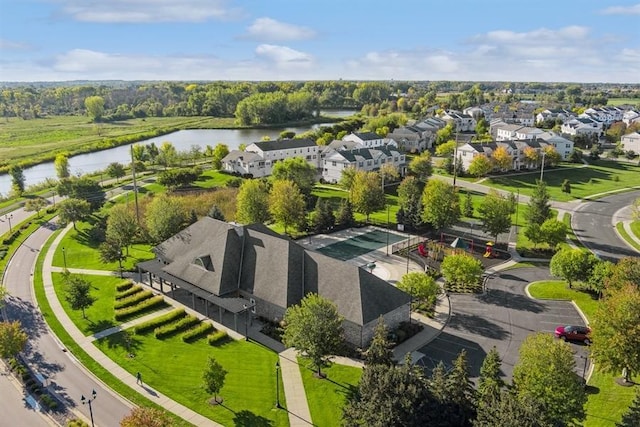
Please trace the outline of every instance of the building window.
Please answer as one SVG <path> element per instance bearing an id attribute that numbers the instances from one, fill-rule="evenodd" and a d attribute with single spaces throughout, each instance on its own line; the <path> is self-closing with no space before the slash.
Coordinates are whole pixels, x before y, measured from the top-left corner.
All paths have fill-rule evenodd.
<path id="1" fill-rule="evenodd" d="M 338 164 L 334 161 L 332 163 L 333 168 L 334 167 Z"/>
<path id="2" fill-rule="evenodd" d="M 358 161 L 358 166 L 361 167 L 363 167 L 363 163 L 361 160 L 359 163 Z"/>

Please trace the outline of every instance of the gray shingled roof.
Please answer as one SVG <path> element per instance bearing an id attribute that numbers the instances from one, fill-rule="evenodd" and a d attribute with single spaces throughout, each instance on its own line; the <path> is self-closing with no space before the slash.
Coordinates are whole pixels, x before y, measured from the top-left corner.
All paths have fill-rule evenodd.
<path id="1" fill-rule="evenodd" d="M 226 155 L 222 160 L 222 162 L 238 161 L 239 160 L 245 162 L 258 161 L 263 159 L 259 154 L 252 152 L 236 150 L 233 150 Z"/>
<path id="2" fill-rule="evenodd" d="M 270 151 L 286 149 L 297 148 L 312 147 L 318 145 L 310 139 L 303 138 L 301 139 L 287 139 L 267 141 L 255 142 L 256 145 L 263 151 Z"/>
<path id="3" fill-rule="evenodd" d="M 375 140 L 383 138 L 379 135 L 373 132 L 354 132 L 353 134 L 359 138 L 364 141 L 369 140 Z"/>

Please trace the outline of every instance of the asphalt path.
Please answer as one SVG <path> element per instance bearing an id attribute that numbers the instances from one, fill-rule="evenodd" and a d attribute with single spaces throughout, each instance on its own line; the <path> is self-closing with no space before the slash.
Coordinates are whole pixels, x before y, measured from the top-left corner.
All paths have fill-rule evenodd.
<path id="1" fill-rule="evenodd" d="M 461 350 L 466 349 L 471 380 L 478 378 L 482 363 L 487 353 L 495 346 L 502 359 L 502 374 L 506 379 L 511 380 L 514 365 L 518 362 L 518 351 L 521 344 L 528 335 L 538 332 L 552 333 L 558 325 L 584 325 L 584 321 L 574 306 L 568 301 L 535 300 L 528 297 L 525 292 L 525 288 L 530 282 L 550 279 L 548 267 L 533 267 L 521 268 L 499 272 L 487 282 L 487 291 L 483 294 L 450 294 L 451 318 L 439 337 L 418 351 L 426 355 L 424 365 L 431 370 L 441 359 L 449 369 Z M 586 361 L 587 352 L 584 344 L 570 343 L 571 347 L 575 350 L 576 372 L 582 377 Z"/>
<path id="2" fill-rule="evenodd" d="M 9 377 L 10 373 L 4 371 L 0 373 L 0 413 L 2 417 L 0 425 L 13 426 L 46 427 L 55 425 L 42 415 L 35 411 L 28 403 L 22 387 Z"/>
<path id="3" fill-rule="evenodd" d="M 95 425 L 104 427 L 118 426 L 121 418 L 130 412 L 130 407 L 124 400 L 116 396 L 91 374 L 55 339 L 49 330 L 38 308 L 32 293 L 32 281 L 35 262 L 41 248 L 56 228 L 55 224 L 51 224 L 47 227 L 41 227 L 26 239 L 16 252 L 6 269 L 4 282 L 10 295 L 7 301 L 6 309 L 7 317 L 11 320 L 20 320 L 29 335 L 28 347 L 23 353 L 29 364 L 47 379 L 47 384 L 65 404 L 67 409 L 81 412 L 89 420 L 89 408 L 80 402 L 81 395 L 88 396 L 95 390 L 98 396 L 92 406 Z M 24 414 L 23 408 L 13 407 L 11 413 Z M 24 423 L 8 425 L 25 425 Z"/>
<path id="4" fill-rule="evenodd" d="M 640 191 L 632 191 L 609 196 L 580 205 L 572 215 L 572 227 L 575 234 L 584 245 L 603 259 L 609 260 L 614 262 L 624 257 L 633 256 L 637 258 L 640 254 L 628 246 L 618 235 L 615 228 L 617 222 L 631 219 L 629 206 L 640 196 Z"/>

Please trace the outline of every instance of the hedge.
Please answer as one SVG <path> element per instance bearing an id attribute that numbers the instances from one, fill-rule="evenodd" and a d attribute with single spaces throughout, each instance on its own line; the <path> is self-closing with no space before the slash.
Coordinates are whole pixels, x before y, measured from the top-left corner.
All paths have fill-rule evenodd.
<path id="1" fill-rule="evenodd" d="M 208 335 L 207 339 L 209 344 L 211 345 L 215 345 L 219 344 L 224 341 L 228 338 L 228 335 L 226 331 L 218 331 L 214 333 L 209 335 Z"/>
<path id="2" fill-rule="evenodd" d="M 161 339 L 167 337 L 171 335 L 189 328 L 195 325 L 201 321 L 196 316 L 188 315 L 176 321 L 157 328 L 153 331 L 156 338 Z"/>
<path id="3" fill-rule="evenodd" d="M 199 338 L 210 332 L 216 331 L 214 327 L 211 323 L 207 322 L 202 322 L 197 326 L 188 330 L 182 335 L 182 342 L 189 342 Z"/>
<path id="4" fill-rule="evenodd" d="M 115 315 L 115 320 L 119 321 L 131 316 L 159 305 L 165 304 L 163 296 L 159 295 L 147 299 L 135 305 L 116 310 Z"/>
<path id="5" fill-rule="evenodd" d="M 135 305 L 153 296 L 153 292 L 150 290 L 145 290 L 136 293 L 125 298 L 117 301 L 116 302 L 114 307 L 116 310 Z"/>
<path id="6" fill-rule="evenodd" d="M 185 308 L 178 308 L 166 314 L 149 320 L 145 322 L 139 324 L 134 327 L 134 333 L 139 334 L 143 334 L 153 330 L 168 323 L 178 320 L 186 315 Z"/>
<path id="7" fill-rule="evenodd" d="M 122 292 L 127 290 L 133 286 L 133 282 L 129 280 L 130 281 L 127 281 L 116 284 L 116 291 L 118 292 Z"/>
<path id="8" fill-rule="evenodd" d="M 117 293 L 115 297 L 116 300 L 120 300 L 132 295 L 133 295 L 143 290 L 143 288 L 139 285 L 135 285 L 133 286 L 132 286 L 128 289 L 124 291 Z"/>

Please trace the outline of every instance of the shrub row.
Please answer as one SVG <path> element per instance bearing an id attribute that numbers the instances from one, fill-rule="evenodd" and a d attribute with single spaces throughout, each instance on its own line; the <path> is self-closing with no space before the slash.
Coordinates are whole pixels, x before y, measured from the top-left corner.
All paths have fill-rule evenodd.
<path id="1" fill-rule="evenodd" d="M 143 290 L 143 288 L 139 285 L 136 285 L 132 286 L 128 289 L 124 291 L 117 293 L 115 297 L 116 300 L 121 300 L 137 293 Z"/>
<path id="2" fill-rule="evenodd" d="M 134 332 L 137 334 L 143 334 L 151 331 L 159 327 L 184 317 L 186 313 L 184 308 L 178 308 L 164 315 L 160 316 L 139 324 L 134 327 Z"/>
<path id="3" fill-rule="evenodd" d="M 207 322 L 202 322 L 195 327 L 188 330 L 182 335 L 182 342 L 189 342 L 197 339 L 211 332 L 215 331 L 214 327 L 211 323 Z"/>
<path id="4" fill-rule="evenodd" d="M 135 305 L 153 296 L 153 292 L 150 290 L 144 290 L 117 301 L 116 302 L 114 307 L 116 310 Z"/>
<path id="5" fill-rule="evenodd" d="M 9 245 L 15 241 L 16 238 L 20 236 L 20 229 L 14 229 L 11 233 L 7 233 L 1 243 L 4 245 Z"/>
<path id="6" fill-rule="evenodd" d="M 116 310 L 115 315 L 115 320 L 118 321 L 122 320 L 133 315 L 157 306 L 164 304 L 164 299 L 162 295 L 159 295 L 146 299 L 138 304 L 120 309 Z"/>
<path id="7" fill-rule="evenodd" d="M 161 339 L 167 337 L 171 335 L 189 328 L 199 323 L 201 321 L 196 316 L 188 315 L 176 321 L 157 328 L 153 331 L 156 338 Z"/>
<path id="8" fill-rule="evenodd" d="M 116 284 L 116 291 L 119 292 L 123 292 L 127 290 L 133 286 L 133 282 L 131 281 L 127 281 L 123 282 Z"/>
<path id="9" fill-rule="evenodd" d="M 219 330 L 214 333 L 207 336 L 208 343 L 211 345 L 215 345 L 219 344 L 224 341 L 228 338 L 228 335 L 226 331 L 221 331 Z"/>

